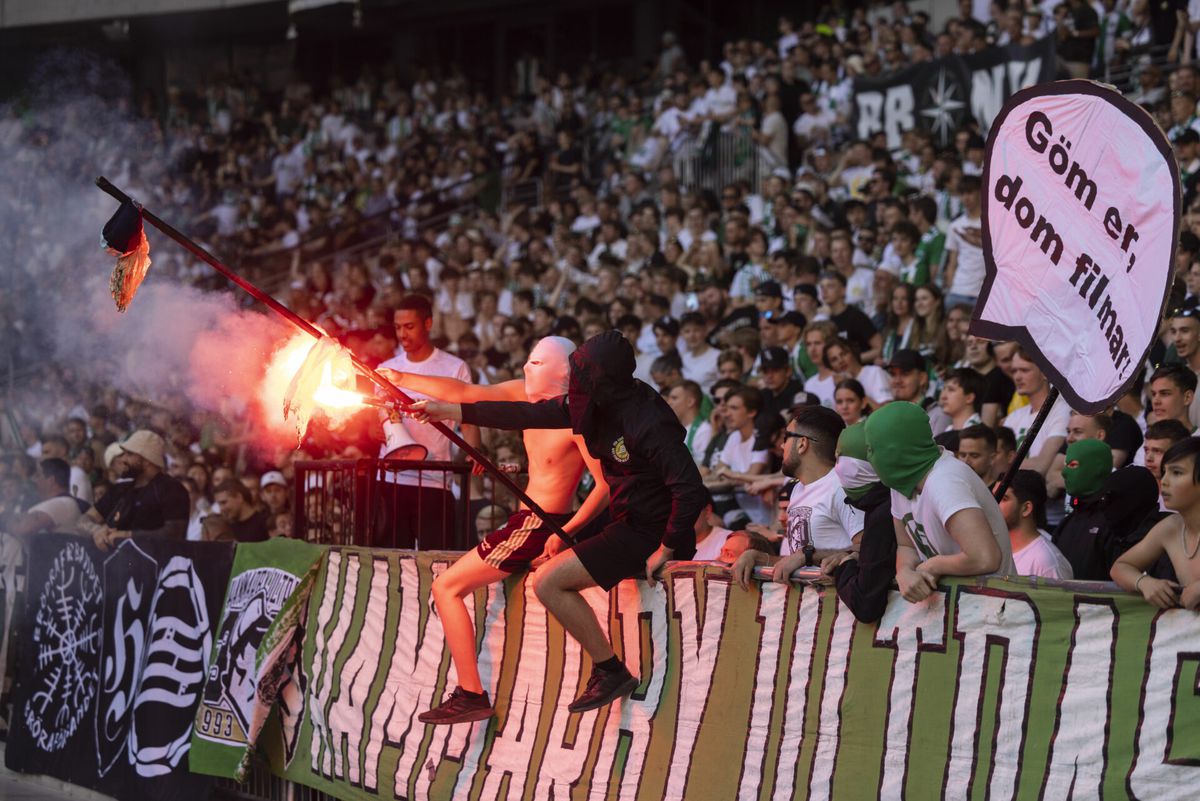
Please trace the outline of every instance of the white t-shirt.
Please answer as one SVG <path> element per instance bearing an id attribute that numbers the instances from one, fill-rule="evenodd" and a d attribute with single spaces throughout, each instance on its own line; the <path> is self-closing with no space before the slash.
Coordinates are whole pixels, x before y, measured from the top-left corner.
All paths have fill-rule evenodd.
<path id="1" fill-rule="evenodd" d="M 419 362 L 410 361 L 406 353 L 401 350 L 398 355 L 382 363 L 379 367 L 421 375 L 447 377 L 470 383 L 471 379 L 468 367 L 462 360 L 436 347 L 428 358 Z M 434 461 L 449 461 L 451 457 L 451 442 L 433 426 L 418 423 L 405 416 L 399 421 L 414 440 L 428 449 L 426 459 Z M 421 471 L 420 483 L 424 486 L 450 488 L 449 474 L 438 471 Z M 384 480 L 403 485 L 418 485 L 418 471 L 406 471 L 401 473 L 385 473 Z M 429 400 L 430 396 L 410 390 L 403 391 L 415 400 Z M 381 447 L 379 457 L 383 457 L 389 448 L 385 442 Z"/>
<path id="2" fill-rule="evenodd" d="M 714 527 L 706 538 L 696 546 L 695 561 L 715 561 L 719 559 L 722 548 L 728 538 L 733 532 L 729 529 L 721 527 Z"/>
<path id="3" fill-rule="evenodd" d="M 70 494 L 79 499 L 88 503 L 92 503 L 94 497 L 91 482 L 86 473 L 79 467 L 75 465 L 70 465 Z"/>
<path id="4" fill-rule="evenodd" d="M 685 441 L 694 460 L 698 465 L 702 463 L 706 452 L 713 436 L 713 430 L 710 422 L 706 420 L 698 422 L 693 433 L 690 426 L 685 429 Z"/>
<path id="5" fill-rule="evenodd" d="M 1054 579 L 1073 579 L 1073 571 L 1069 562 L 1048 538 L 1039 536 L 1036 540 L 1012 554 L 1016 570 L 1018 575 L 1037 576 Z"/>
<path id="6" fill-rule="evenodd" d="M 720 461 L 735 472 L 747 473 L 754 464 L 766 465 L 769 459 L 767 449 L 755 450 L 755 434 L 753 429 L 748 438 L 743 439 L 741 431 L 733 431 L 728 438 L 721 452 Z M 758 495 L 749 494 L 739 489 L 734 492 L 739 506 L 747 514 L 753 523 L 769 524 L 771 516 L 771 506 Z"/>
<path id="7" fill-rule="evenodd" d="M 49 517 L 53 524 L 52 530 L 58 532 L 73 532 L 76 523 L 82 514 L 75 499 L 70 496 L 58 496 L 38 503 L 30 509 L 29 513 L 39 512 Z"/>
<path id="8" fill-rule="evenodd" d="M 684 379 L 694 381 L 700 386 L 703 393 L 707 394 L 712 386 L 719 379 L 718 362 L 721 353 L 717 348 L 708 347 L 704 353 L 698 356 L 691 353 L 687 347 L 679 349 L 682 365 L 682 374 Z"/>
<path id="9" fill-rule="evenodd" d="M 873 270 L 862 268 L 856 268 L 851 276 L 847 281 L 846 294 L 845 298 L 847 303 L 858 307 L 869 314 L 872 310 L 873 300 L 873 290 L 874 274 Z"/>
<path id="10" fill-rule="evenodd" d="M 797 483 L 792 490 L 787 509 L 787 530 L 780 544 L 781 556 L 803 551 L 802 522 L 807 519 L 812 543 L 817 550 L 849 549 L 852 545 L 852 538 L 863 530 L 863 513 L 846 502 L 845 493 L 835 471 L 831 470 L 825 476 L 807 485 Z"/>
<path id="11" fill-rule="evenodd" d="M 1029 454 L 1035 457 L 1039 454 L 1049 438 L 1058 437 L 1066 438 L 1071 410 L 1066 400 L 1060 396 L 1051 410 L 1030 448 Z M 1003 424 L 1014 432 L 1018 448 L 1038 413 L 1030 405 L 1026 405 L 1008 415 Z"/>
<path id="12" fill-rule="evenodd" d="M 969 508 L 981 508 L 1002 555 L 1001 563 L 996 572 L 1002 575 L 1012 575 L 1016 572 L 1012 556 L 1008 530 L 997 503 L 979 476 L 968 465 L 944 450 L 925 480 L 923 490 L 916 493 L 911 500 L 895 490 L 891 491 L 891 507 L 893 517 L 901 522 L 923 561 L 938 555 L 953 555 L 961 552 L 961 548 L 949 533 L 945 525 L 956 512 Z"/>
<path id="13" fill-rule="evenodd" d="M 807 379 L 803 388 L 817 397 L 822 405 L 830 408 L 834 408 L 834 397 L 836 389 L 836 378 L 831 374 L 823 379 L 818 372 Z"/>
<path id="14" fill-rule="evenodd" d="M 949 293 L 978 298 L 985 276 L 985 267 L 982 248 L 972 244 L 964 238 L 964 232 L 971 228 L 977 232 L 981 230 L 981 221 L 979 217 L 971 218 L 964 214 L 955 219 L 950 225 L 945 247 L 947 252 L 957 252 L 957 265 Z"/>

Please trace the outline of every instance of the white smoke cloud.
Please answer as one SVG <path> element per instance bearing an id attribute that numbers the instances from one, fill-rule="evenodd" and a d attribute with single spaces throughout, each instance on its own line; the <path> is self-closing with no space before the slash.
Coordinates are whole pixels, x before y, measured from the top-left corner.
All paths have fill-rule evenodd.
<path id="1" fill-rule="evenodd" d="M 5 319 L 14 333 L 7 349 L 0 343 L 0 356 L 33 371 L 47 359 L 70 369 L 75 376 L 151 401 L 182 392 L 198 407 L 218 412 L 232 404 L 252 408 L 269 355 L 294 331 L 284 320 L 242 308 L 240 294 L 203 292 L 172 278 L 176 267 L 192 261 L 177 244 L 147 223 L 153 266 L 126 314 L 117 313 L 107 284 L 115 261 L 101 249 L 100 230 L 119 204 L 92 183 L 101 173 L 153 211 L 164 200 L 173 171 L 156 125 L 131 113 L 129 81 L 115 66 L 90 55 L 59 52 L 38 63 L 21 98 L 0 106 L 0 233 L 0 341 Z M 186 220 L 167 220 L 186 232 Z M 279 418 L 280 410 L 261 410 Z"/>

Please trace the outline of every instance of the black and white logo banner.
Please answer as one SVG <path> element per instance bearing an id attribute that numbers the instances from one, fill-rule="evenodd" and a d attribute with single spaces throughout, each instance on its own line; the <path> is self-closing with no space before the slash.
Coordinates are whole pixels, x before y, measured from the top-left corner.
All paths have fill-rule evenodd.
<path id="1" fill-rule="evenodd" d="M 902 133 L 917 128 L 930 131 L 940 147 L 949 145 L 956 131 L 969 119 L 975 119 L 986 133 L 1008 97 L 1020 89 L 1053 80 L 1056 76 L 1057 67 L 1053 36 L 1026 46 L 991 47 L 974 54 L 952 56 L 915 65 L 881 78 L 859 78 L 854 81 L 857 135 L 864 139 L 881 131 L 886 132 L 888 148 L 900 148 Z"/>
<path id="2" fill-rule="evenodd" d="M 188 772 L 188 755 L 194 717 L 203 687 L 206 657 L 211 651 L 221 602 L 232 564 L 233 546 L 145 539 L 127 540 L 112 552 L 101 553 L 87 540 L 67 535 L 44 535 L 34 539 L 29 548 L 28 577 L 31 589 L 20 631 L 14 706 L 14 725 L 6 749 L 6 765 L 12 770 L 49 775 L 123 799 L 168 799 L 185 801 L 207 799 L 209 782 Z"/>

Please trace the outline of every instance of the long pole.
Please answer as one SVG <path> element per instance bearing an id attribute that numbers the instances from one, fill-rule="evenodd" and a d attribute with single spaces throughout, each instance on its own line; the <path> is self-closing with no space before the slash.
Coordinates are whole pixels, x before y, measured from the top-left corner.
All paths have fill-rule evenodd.
<path id="1" fill-rule="evenodd" d="M 96 186 L 120 202 L 133 202 L 140 207 L 142 217 L 194 255 L 204 261 L 253 297 L 306 333 L 318 339 L 324 336 L 320 330 L 228 267 L 194 241 L 143 207 L 101 175 L 96 180 Z M 443 422 L 433 421 L 431 425 L 487 470 L 559 536 L 566 542 L 573 543 L 574 539 L 505 473 Z M 392 398 L 404 406 L 411 406 L 415 401 L 377 373 L 374 369 L 352 356 L 355 367 Z"/>
<path id="2" fill-rule="evenodd" d="M 1001 480 L 994 494 L 995 499 L 999 502 L 1003 499 L 1021 465 L 1060 394 L 1057 388 L 1051 387 L 1038 413 L 1023 439 L 1014 456 L 1012 464 Z"/>

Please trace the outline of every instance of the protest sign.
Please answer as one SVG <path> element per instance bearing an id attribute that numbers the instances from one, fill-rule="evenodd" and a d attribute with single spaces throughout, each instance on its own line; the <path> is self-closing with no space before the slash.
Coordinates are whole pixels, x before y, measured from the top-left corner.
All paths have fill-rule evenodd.
<path id="1" fill-rule="evenodd" d="M 1116 401 L 1132 383 L 1156 336 L 1172 280 L 1181 209 L 1178 169 L 1168 140 L 1147 112 L 1104 85 L 1074 79 L 1035 87 L 1015 93 L 996 118 L 988 138 L 982 190 L 982 228 L 986 276 L 969 332 L 990 339 L 1018 340 L 1075 410 L 1094 415 Z"/>

